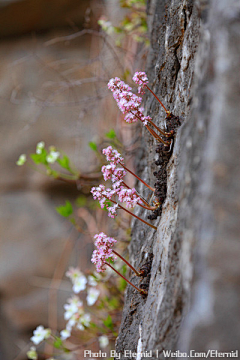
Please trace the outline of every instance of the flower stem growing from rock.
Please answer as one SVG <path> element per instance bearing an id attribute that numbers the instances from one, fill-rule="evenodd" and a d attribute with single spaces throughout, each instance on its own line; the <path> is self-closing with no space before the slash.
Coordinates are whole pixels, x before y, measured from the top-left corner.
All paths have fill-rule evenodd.
<path id="1" fill-rule="evenodd" d="M 121 274 L 112 266 L 109 263 L 105 262 L 106 266 L 107 265 L 120 276 L 133 287 L 139 292 L 142 294 L 147 295 L 148 292 L 145 290 L 137 288 L 137 287 L 128 280 Z"/>

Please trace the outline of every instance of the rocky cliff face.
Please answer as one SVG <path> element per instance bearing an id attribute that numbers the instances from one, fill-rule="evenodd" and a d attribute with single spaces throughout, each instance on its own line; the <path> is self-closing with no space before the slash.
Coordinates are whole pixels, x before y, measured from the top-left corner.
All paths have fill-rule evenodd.
<path id="1" fill-rule="evenodd" d="M 121 359 L 132 359 L 131 354 L 123 351 L 152 351 L 151 359 L 165 359 L 164 350 L 173 350 L 188 351 L 192 349 L 202 352 L 214 349 L 221 351 L 234 351 L 239 349 L 240 324 L 239 315 L 240 270 L 239 265 L 240 245 L 239 241 L 240 189 L 240 164 L 239 160 L 240 144 L 239 100 L 240 90 L 239 74 L 240 62 L 240 6 L 238 1 L 211 0 L 207 1 L 154 0 L 149 3 L 149 22 L 151 34 L 151 47 L 147 70 L 150 80 L 150 85 L 170 111 L 184 120 L 175 137 L 173 152 L 167 167 L 167 192 L 161 215 L 154 223 L 159 227 L 157 231 L 147 228 L 139 222 L 133 221 L 132 240 L 130 247 L 130 259 L 137 267 L 152 260 L 149 275 L 143 281 L 149 288 L 148 296 L 144 297 L 128 286 L 116 351 L 121 354 Z M 161 166 L 156 165 L 156 144 L 144 133 L 147 150 L 144 157 L 138 160 L 139 170 L 143 178 L 154 184 L 153 171 L 161 171 Z M 160 127 L 164 127 L 165 119 L 164 112 L 152 96 L 146 98 L 146 109 Z M 139 209 L 138 215 L 147 219 L 147 214 Z M 139 285 L 139 279 L 132 277 L 132 282 Z"/>

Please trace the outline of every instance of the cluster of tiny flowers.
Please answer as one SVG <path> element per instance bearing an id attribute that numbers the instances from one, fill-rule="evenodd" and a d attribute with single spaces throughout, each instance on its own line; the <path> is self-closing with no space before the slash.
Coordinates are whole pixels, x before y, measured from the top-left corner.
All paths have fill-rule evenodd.
<path id="1" fill-rule="evenodd" d="M 113 146 L 108 146 L 107 148 L 102 150 L 102 152 L 106 157 L 107 161 L 111 163 L 103 166 L 101 170 L 105 181 L 110 180 L 112 181 L 113 185 L 113 189 L 119 191 L 121 188 L 124 176 L 126 175 L 126 171 L 122 168 L 117 167 L 117 164 L 122 163 L 123 163 L 124 160 L 120 153 L 116 150 L 111 147 Z"/>
<path id="2" fill-rule="evenodd" d="M 98 249 L 93 251 L 91 262 L 92 261 L 96 266 L 97 272 L 104 272 L 106 269 L 106 261 L 110 259 L 110 260 L 114 261 L 116 258 L 112 251 L 112 246 L 118 241 L 113 238 L 109 237 L 105 234 L 103 232 L 99 233 L 94 236 L 95 241 L 95 245 Z"/>
<path id="3" fill-rule="evenodd" d="M 33 336 L 31 337 L 31 341 L 36 345 L 37 345 L 44 340 L 49 338 L 51 335 L 51 330 L 47 328 L 46 330 L 42 325 L 39 325 L 33 332 Z"/>
<path id="4" fill-rule="evenodd" d="M 142 203 L 141 198 L 139 197 L 135 188 L 129 189 L 123 188 L 119 191 L 118 196 L 120 201 L 126 203 L 126 207 L 128 208 L 132 208 L 136 206 L 137 204 Z"/>
<path id="5" fill-rule="evenodd" d="M 117 95 L 118 91 L 120 92 L 123 91 L 130 91 L 133 89 L 127 84 L 123 82 L 120 78 L 116 77 L 113 79 L 112 77 L 108 83 L 108 88 Z"/>
<path id="6" fill-rule="evenodd" d="M 114 183 L 117 182 L 121 182 L 123 178 L 126 174 L 126 171 L 122 168 L 117 168 L 115 164 L 113 163 L 109 163 L 111 164 L 105 165 L 103 166 L 101 170 L 105 181 L 110 180 Z"/>
<path id="7" fill-rule="evenodd" d="M 107 161 L 108 161 L 116 165 L 121 162 L 122 163 L 124 163 L 124 160 L 120 153 L 115 149 L 112 148 L 112 146 L 108 146 L 105 150 L 104 148 L 102 152 L 106 157 Z"/>
<path id="8" fill-rule="evenodd" d="M 70 278 L 73 284 L 73 290 L 76 294 L 77 293 L 86 289 L 87 280 L 83 273 L 77 268 L 70 267 L 68 271 L 66 272 L 66 276 Z"/>
<path id="9" fill-rule="evenodd" d="M 105 181 L 110 180 L 111 180 L 114 186 L 113 187 L 114 189 L 118 189 L 120 187 L 124 177 L 126 175 L 126 171 L 122 168 L 117 168 L 115 164 L 111 163 L 107 165 L 104 165 L 101 170 Z"/>
<path id="10" fill-rule="evenodd" d="M 99 200 L 99 201 L 101 208 L 102 208 L 106 207 L 108 211 L 109 211 L 108 216 L 113 218 L 117 215 L 116 211 L 118 207 L 118 204 L 115 205 L 110 207 L 108 203 L 108 199 L 109 200 L 118 193 L 119 189 L 115 189 L 105 188 L 105 186 L 101 184 L 97 187 L 93 187 L 91 190 L 92 195 L 95 200 Z"/>
<path id="11" fill-rule="evenodd" d="M 136 72 L 133 77 L 134 78 L 132 78 L 135 83 L 139 85 L 138 89 L 138 93 L 143 94 L 145 93 L 144 88 L 145 88 L 147 83 L 148 83 L 148 79 L 146 73 L 144 72 Z"/>
<path id="12" fill-rule="evenodd" d="M 114 219 L 117 215 L 117 210 L 119 207 L 119 205 L 117 204 L 115 204 L 111 206 L 108 206 L 108 216 Z"/>
<path id="13" fill-rule="evenodd" d="M 66 329 L 65 329 L 60 332 L 61 338 L 63 340 L 64 340 L 71 336 L 71 332 L 73 328 L 74 327 L 79 330 L 83 330 L 86 328 L 84 327 L 89 327 L 91 318 L 89 313 L 84 313 L 83 303 L 77 296 L 73 296 L 67 300 L 68 303 L 64 305 L 65 312 L 64 315 L 65 320 L 67 320 Z"/>
<path id="14" fill-rule="evenodd" d="M 132 93 L 131 88 L 117 77 L 110 80 L 108 84 L 108 88 L 113 92 L 113 96 L 116 101 L 118 106 L 122 113 L 126 114 L 125 117 L 125 121 L 129 123 L 135 122 L 139 119 L 144 124 L 142 125 L 147 125 L 149 120 L 152 120 L 148 115 L 147 117 L 143 115 L 144 108 L 140 107 L 142 98 Z"/>

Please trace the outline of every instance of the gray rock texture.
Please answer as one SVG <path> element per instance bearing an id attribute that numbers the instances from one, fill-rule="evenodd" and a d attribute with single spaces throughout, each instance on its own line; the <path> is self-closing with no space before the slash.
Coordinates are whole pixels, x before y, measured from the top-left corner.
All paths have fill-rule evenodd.
<path id="1" fill-rule="evenodd" d="M 147 228 L 139 222 L 133 221 L 132 241 L 130 247 L 130 261 L 138 267 L 153 257 L 150 278 L 148 296 L 144 297 L 131 288 L 127 288 L 123 317 L 116 348 L 122 359 L 142 359 L 139 355 L 134 356 L 123 351 L 152 351 L 151 359 L 164 359 L 166 350 L 188 352 L 192 350 L 202 352 L 210 350 L 227 351 L 240 350 L 240 313 L 239 309 L 240 287 L 240 268 L 239 264 L 240 250 L 239 234 L 240 228 L 239 216 L 240 212 L 240 164 L 239 160 L 240 144 L 239 100 L 240 92 L 239 70 L 240 66 L 240 1 L 211 0 L 207 1 L 171 1 L 155 0 L 148 4 L 151 35 L 151 49 L 148 61 L 147 71 L 150 80 L 149 84 L 170 111 L 184 119 L 183 124 L 177 132 L 172 155 L 167 168 L 167 196 L 163 206 L 162 214 L 154 224 L 159 227 L 157 231 Z M 146 153 L 139 161 L 139 174 L 153 185 L 155 181 L 152 172 L 162 168 L 155 165 L 156 156 L 155 151 L 156 143 L 144 132 Z M 146 102 L 147 111 L 159 126 L 164 127 L 165 115 L 163 110 L 152 96 L 147 95 Z M 137 214 L 146 219 L 146 212 L 139 210 Z M 135 285 L 140 283 L 138 278 L 132 276 L 132 280 Z"/>

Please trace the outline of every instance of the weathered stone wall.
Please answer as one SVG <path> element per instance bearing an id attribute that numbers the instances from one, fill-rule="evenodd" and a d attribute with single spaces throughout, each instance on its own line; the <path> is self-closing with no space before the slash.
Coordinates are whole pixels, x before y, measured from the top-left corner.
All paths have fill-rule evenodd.
<path id="1" fill-rule="evenodd" d="M 239 294 L 240 272 L 239 261 L 240 249 L 239 238 L 240 188 L 239 137 L 240 133 L 239 108 L 240 83 L 239 79 L 240 59 L 240 5 L 238 1 L 211 0 L 207 1 L 169 1 L 157 0 L 149 3 L 149 18 L 151 34 L 151 49 L 147 68 L 151 87 L 159 96 L 162 101 L 174 114 L 182 117 L 184 121 L 175 138 L 173 153 L 167 168 L 168 178 L 166 198 L 161 217 L 154 222 L 158 227 L 157 232 L 137 222 L 133 221 L 132 241 L 130 247 L 130 260 L 137 266 L 141 265 L 153 255 L 149 292 L 145 298 L 128 286 L 127 290 L 124 311 L 116 349 L 122 355 L 121 359 L 132 359 L 130 355 L 124 355 L 124 350 L 138 351 L 153 351 L 151 359 L 165 359 L 163 350 L 206 351 L 211 348 L 221 351 L 234 351 L 240 347 Z M 145 144 L 148 148 L 143 157 L 138 159 L 140 172 L 143 177 L 153 184 L 155 180 L 151 172 L 161 169 L 154 164 L 156 144 L 144 133 Z M 146 101 L 148 113 L 159 126 L 164 126 L 164 112 L 152 96 L 148 96 Z M 145 219 L 148 215 L 139 209 L 138 214 Z M 138 284 L 140 280 L 132 276 L 133 283 Z"/>

